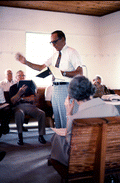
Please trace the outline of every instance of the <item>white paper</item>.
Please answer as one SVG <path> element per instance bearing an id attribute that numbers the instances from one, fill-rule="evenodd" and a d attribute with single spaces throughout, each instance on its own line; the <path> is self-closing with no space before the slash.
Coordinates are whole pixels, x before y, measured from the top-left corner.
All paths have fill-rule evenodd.
<path id="1" fill-rule="evenodd" d="M 54 132 L 61 136 L 65 136 L 66 132 L 66 128 L 51 128 Z"/>
<path id="2" fill-rule="evenodd" d="M 56 79 L 63 80 L 65 80 L 59 68 L 55 67 L 52 65 L 50 65 L 49 68 L 52 73 Z"/>

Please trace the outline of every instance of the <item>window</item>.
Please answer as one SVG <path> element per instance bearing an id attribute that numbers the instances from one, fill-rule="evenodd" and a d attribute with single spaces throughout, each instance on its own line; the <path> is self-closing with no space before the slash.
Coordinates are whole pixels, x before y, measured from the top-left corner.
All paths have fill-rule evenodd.
<path id="1" fill-rule="evenodd" d="M 50 36 L 51 34 L 33 33 L 26 33 L 26 59 L 31 62 L 37 64 L 44 64 L 47 59 L 51 57 L 54 51 L 54 48 L 51 46 L 50 41 Z M 39 74 L 39 71 L 34 70 L 27 66 L 26 67 L 26 79 L 31 79 L 35 82 L 38 87 L 41 86 L 47 86 L 51 84 L 52 84 L 52 77 L 51 75 L 43 79 L 43 78 L 36 77 L 37 74 Z"/>

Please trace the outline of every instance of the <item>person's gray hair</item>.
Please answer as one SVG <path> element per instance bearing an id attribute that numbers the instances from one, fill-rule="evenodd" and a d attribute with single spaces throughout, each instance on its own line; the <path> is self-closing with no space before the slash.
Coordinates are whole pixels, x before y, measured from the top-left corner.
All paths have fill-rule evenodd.
<path id="1" fill-rule="evenodd" d="M 16 76 L 19 72 L 23 72 L 24 74 L 24 71 L 23 70 L 19 70 L 16 72 Z"/>
<path id="2" fill-rule="evenodd" d="M 68 88 L 68 93 L 71 99 L 72 98 L 77 100 L 77 101 L 88 100 L 90 99 L 90 95 L 91 97 L 95 92 L 95 86 L 93 85 L 92 84 L 89 80 L 89 79 L 84 76 L 78 75 L 74 77 L 71 81 Z"/>

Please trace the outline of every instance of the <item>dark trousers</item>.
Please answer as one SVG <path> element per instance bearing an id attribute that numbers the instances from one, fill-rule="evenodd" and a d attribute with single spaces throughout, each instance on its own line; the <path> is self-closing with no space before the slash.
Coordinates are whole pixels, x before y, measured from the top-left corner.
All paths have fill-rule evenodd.
<path id="1" fill-rule="evenodd" d="M 38 129 L 39 135 L 44 135 L 45 133 L 45 112 L 36 107 L 36 106 L 29 103 L 23 103 L 18 105 L 14 108 L 15 116 L 15 120 L 17 127 L 18 133 L 22 133 L 22 127 L 24 122 L 25 114 L 29 115 L 36 119 L 38 122 Z"/>
<path id="2" fill-rule="evenodd" d="M 1 126 L 1 130 L 3 134 L 4 134 L 8 133 L 9 129 L 9 126 L 11 114 L 10 106 L 9 105 L 1 109 L 0 110 L 0 114 Z"/>

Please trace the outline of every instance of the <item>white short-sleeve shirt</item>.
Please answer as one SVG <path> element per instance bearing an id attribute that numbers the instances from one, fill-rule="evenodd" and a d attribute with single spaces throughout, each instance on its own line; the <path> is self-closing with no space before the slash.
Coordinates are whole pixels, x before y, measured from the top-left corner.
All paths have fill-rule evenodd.
<path id="1" fill-rule="evenodd" d="M 9 89 L 12 85 L 16 83 L 16 82 L 12 80 L 10 83 L 6 78 L 4 81 L 3 79 L 0 83 L 0 85 L 3 89 L 3 91 L 9 91 Z"/>
<path id="2" fill-rule="evenodd" d="M 65 45 L 61 51 L 61 58 L 59 66 L 59 69 L 63 71 L 72 71 L 76 70 L 78 66 L 82 67 L 82 63 L 81 58 L 78 52 L 74 49 L 66 45 Z M 46 61 L 45 65 L 48 66 L 52 65 L 55 66 L 59 53 L 58 50 L 57 52 L 53 54 L 53 56 Z M 70 82 L 71 80 L 71 78 L 67 77 L 64 76 L 65 82 Z M 56 78 L 55 81 L 57 81 Z"/>

